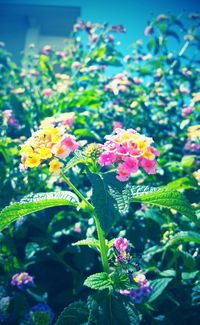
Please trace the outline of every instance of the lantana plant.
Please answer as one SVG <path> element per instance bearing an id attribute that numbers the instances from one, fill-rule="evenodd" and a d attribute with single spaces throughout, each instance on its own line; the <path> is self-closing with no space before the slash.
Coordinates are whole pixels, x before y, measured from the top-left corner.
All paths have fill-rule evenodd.
<path id="1" fill-rule="evenodd" d="M 106 318 L 106 324 L 139 324 L 140 318 L 135 305 L 149 299 L 154 292 L 154 288 L 140 265 L 134 261 L 134 238 L 132 243 L 122 236 L 115 238 L 109 238 L 110 229 L 115 226 L 121 217 L 125 217 L 129 210 L 130 204 L 136 202 L 154 205 L 178 211 L 197 224 L 196 217 L 190 205 L 183 194 L 169 187 L 154 187 L 133 185 L 134 174 L 143 175 L 140 173 L 155 174 L 157 166 L 156 157 L 160 154 L 153 144 L 153 139 L 131 129 L 115 128 L 112 134 L 106 136 L 104 144 L 96 143 L 83 146 L 83 142 L 78 142 L 72 133 L 71 125 L 75 117 L 62 115 L 46 119 L 41 125 L 21 147 L 21 171 L 26 173 L 28 168 L 37 168 L 48 163 L 50 173 L 59 177 L 65 182 L 70 190 L 31 194 L 3 209 L 0 216 L 0 231 L 14 221 L 23 216 L 48 208 L 58 206 L 71 206 L 87 214 L 94 219 L 96 230 L 96 236 L 83 239 L 72 245 L 77 246 L 86 245 L 95 249 L 99 254 L 102 264 L 102 270 L 98 273 L 92 274 L 85 280 L 84 285 L 97 292 L 88 297 L 87 302 L 78 302 L 66 307 L 58 319 L 56 325 L 64 324 L 64 320 L 71 317 L 77 325 L 87 322 L 89 324 L 99 324 Z M 70 179 L 71 170 L 80 163 L 83 167 L 84 174 L 90 182 L 92 190 L 89 198 L 83 190 L 78 189 Z M 13 285 L 21 286 L 20 281 L 25 279 L 28 274 L 24 273 L 14 277 L 12 281 Z"/>

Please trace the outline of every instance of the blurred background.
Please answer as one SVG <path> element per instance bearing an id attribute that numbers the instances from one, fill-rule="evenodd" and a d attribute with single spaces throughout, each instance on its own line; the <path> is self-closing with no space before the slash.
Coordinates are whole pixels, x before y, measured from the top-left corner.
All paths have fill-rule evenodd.
<path id="1" fill-rule="evenodd" d="M 156 0 L 152 1 L 146 0 L 139 1 L 133 0 L 115 1 L 117 0 L 102 0 L 98 1 L 90 0 L 0 0 L 0 40 L 6 44 L 6 49 L 13 54 L 13 58 L 18 64 L 26 53 L 30 44 L 35 44 L 36 50 L 40 51 L 45 44 L 53 45 L 55 49 L 63 48 L 63 42 L 67 42 L 70 37 L 70 33 L 73 25 L 78 18 L 95 23 L 101 23 L 108 22 L 113 25 L 122 24 L 127 30 L 126 34 L 122 36 L 122 40 L 120 47 L 124 54 L 130 52 L 131 44 L 137 40 L 144 37 L 144 29 L 152 18 L 159 14 L 171 13 L 181 15 L 185 12 L 199 11 L 199 0 L 170 1 Z"/>

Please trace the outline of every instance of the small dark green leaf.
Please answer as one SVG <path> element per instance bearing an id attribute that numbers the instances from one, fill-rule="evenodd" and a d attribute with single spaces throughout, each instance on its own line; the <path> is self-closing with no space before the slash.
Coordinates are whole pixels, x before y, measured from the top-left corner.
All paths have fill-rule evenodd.
<path id="1" fill-rule="evenodd" d="M 200 234 L 196 232 L 190 231 L 181 231 L 173 236 L 168 242 L 166 246 L 167 247 L 171 245 L 177 244 L 181 242 L 181 243 L 186 242 L 193 242 L 199 244 L 200 244 Z"/>
<path id="2" fill-rule="evenodd" d="M 90 238 L 82 240 L 76 242 L 71 245 L 76 246 L 88 246 L 95 247 L 99 248 L 100 247 L 99 242 L 97 239 L 93 238 Z"/>
<path id="3" fill-rule="evenodd" d="M 56 325 L 77 325 L 81 325 L 86 323 L 88 319 L 88 309 L 86 304 L 80 301 L 81 302 L 76 302 L 71 304 L 62 311 L 55 324 Z"/>
<path id="4" fill-rule="evenodd" d="M 191 272 L 182 272 L 182 274 L 181 275 L 183 280 L 185 280 L 185 281 L 194 279 L 199 273 L 198 269 L 197 271 Z"/>
<path id="5" fill-rule="evenodd" d="M 104 272 L 100 272 L 102 273 L 97 273 L 90 276 L 85 280 L 84 285 L 90 287 L 91 289 L 100 290 L 107 289 L 111 288 L 112 284 L 112 282 L 110 278 L 108 273 Z"/>
<path id="6" fill-rule="evenodd" d="M 140 321 L 139 318 L 138 313 L 132 301 L 127 297 L 118 294 L 114 295 L 107 295 L 103 292 L 90 296 L 88 299 L 88 307 L 90 311 L 89 320 L 91 324 L 106 325 L 129 325 L 127 324 L 135 325 L 139 325 Z"/>
<path id="7" fill-rule="evenodd" d="M 160 276 L 165 277 L 175 277 L 176 275 L 176 271 L 173 269 L 169 269 L 167 270 L 161 271 L 159 274 Z"/>
<path id="8" fill-rule="evenodd" d="M 148 302 L 151 302 L 158 298 L 162 293 L 167 286 L 172 280 L 172 279 L 170 276 L 169 278 L 165 277 L 167 278 L 153 280 L 150 282 L 153 289 L 152 293 L 149 299 L 148 298 Z"/>

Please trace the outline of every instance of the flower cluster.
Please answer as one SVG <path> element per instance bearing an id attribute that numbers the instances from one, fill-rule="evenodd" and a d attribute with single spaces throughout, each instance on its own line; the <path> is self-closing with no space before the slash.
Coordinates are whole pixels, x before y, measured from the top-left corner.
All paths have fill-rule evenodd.
<path id="1" fill-rule="evenodd" d="M 130 249 L 129 244 L 127 239 L 122 237 L 118 237 L 114 242 L 113 246 L 114 248 L 116 260 L 115 265 L 119 267 L 120 273 L 125 273 L 127 276 L 128 283 L 127 281 L 126 289 L 120 289 L 120 294 L 128 296 L 136 303 L 140 303 L 147 297 L 151 294 L 152 290 L 149 282 L 143 273 L 140 269 L 139 263 L 132 263 L 132 258 L 130 254 Z"/>
<path id="2" fill-rule="evenodd" d="M 182 116 L 185 117 L 186 117 L 191 114 L 194 110 L 194 106 L 188 106 L 182 109 Z"/>
<path id="3" fill-rule="evenodd" d="M 28 168 L 38 167 L 42 163 L 47 160 L 51 159 L 49 164 L 50 166 L 50 171 L 59 175 L 60 169 L 63 165 L 57 158 L 65 159 L 68 155 L 79 147 L 79 145 L 76 141 L 74 136 L 66 132 L 66 125 L 69 127 L 73 122 L 74 117 L 72 115 L 69 119 L 64 119 L 61 123 L 58 117 L 49 120 L 47 119 L 42 123 L 38 131 L 34 132 L 32 135 L 25 143 L 22 147 L 20 153 L 22 156 L 21 163 L 22 161 L 21 168 L 23 170 Z"/>
<path id="4" fill-rule="evenodd" d="M 13 127 L 17 129 L 18 129 L 20 125 L 19 124 L 18 120 L 14 117 L 13 111 L 10 109 L 6 110 L 5 109 L 2 113 L 3 123 L 3 125 L 8 125 L 8 124 Z"/>
<path id="5" fill-rule="evenodd" d="M 26 325 L 34 325 L 38 324 L 43 325 L 50 325 L 53 323 L 54 315 L 54 314 L 51 309 L 47 304 L 41 303 L 32 307 L 30 311 L 26 314 L 23 320 L 23 324 Z"/>
<path id="6" fill-rule="evenodd" d="M 107 85 L 105 85 L 105 90 L 107 90 L 112 93 L 114 93 L 114 95 L 118 95 L 119 92 L 126 93 L 128 90 L 128 85 L 129 87 L 132 83 L 132 82 L 131 78 L 128 78 L 125 74 L 121 73 L 122 74 L 117 74 L 116 76 L 111 79 Z"/>
<path id="7" fill-rule="evenodd" d="M 31 276 L 26 272 L 23 272 L 15 274 L 12 278 L 11 283 L 13 286 L 17 286 L 19 289 L 24 290 L 27 288 L 28 288 L 34 285 L 34 281 L 32 276 Z"/>
<path id="8" fill-rule="evenodd" d="M 133 277 L 133 279 L 139 286 L 138 288 L 129 290 L 120 290 L 120 293 L 123 295 L 129 296 L 135 303 L 140 303 L 151 294 L 153 289 L 152 288 L 150 285 L 149 281 L 146 278 L 144 274 L 140 273 Z"/>
<path id="9" fill-rule="evenodd" d="M 65 113 L 55 114 L 54 116 L 45 118 L 42 122 L 41 125 L 43 127 L 59 127 L 63 126 L 68 127 L 72 127 L 73 124 L 76 118 L 76 116 L 74 112 L 68 112 L 70 113 Z"/>
<path id="10" fill-rule="evenodd" d="M 200 124 L 196 125 L 194 125 L 189 127 L 188 130 L 188 138 L 192 141 L 196 141 L 200 140 Z"/>
<path id="11" fill-rule="evenodd" d="M 102 166 L 108 166 L 114 163 L 118 163 L 117 179 L 121 181 L 127 181 L 130 177 L 132 173 L 136 173 L 141 166 L 148 174 L 155 174 L 156 172 L 157 163 L 155 159 L 159 154 L 159 151 L 155 149 L 152 145 L 153 139 L 139 133 L 132 129 L 128 129 L 116 128 L 111 135 L 105 137 L 107 141 L 102 145 L 103 151 L 99 158 L 99 164 Z"/>

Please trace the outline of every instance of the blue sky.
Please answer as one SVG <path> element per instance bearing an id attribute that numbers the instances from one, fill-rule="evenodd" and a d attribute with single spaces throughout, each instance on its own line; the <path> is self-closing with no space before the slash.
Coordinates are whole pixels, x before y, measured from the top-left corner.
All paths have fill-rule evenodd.
<path id="1" fill-rule="evenodd" d="M 103 23 L 104 22 L 108 22 L 111 24 L 123 24 L 127 30 L 127 33 L 120 37 L 121 42 L 120 49 L 125 53 L 130 53 L 132 43 L 139 39 L 144 39 L 144 30 L 150 20 L 160 14 L 165 13 L 181 14 L 184 10 L 188 13 L 195 11 L 200 11 L 200 5 L 199 0 L 151 0 L 153 1 L 147 0 L 0 0 L 0 2 L 17 4 L 15 3 L 34 4 L 44 4 L 77 6 L 81 6 L 81 18 L 87 21 Z"/>
<path id="2" fill-rule="evenodd" d="M 101 23 L 108 22 L 112 24 L 123 24 L 126 28 L 128 32 L 121 37 L 121 44 L 120 48 L 125 52 L 129 52 L 131 44 L 138 39 L 144 39 L 144 30 L 149 20 L 162 13 L 171 13 L 179 15 L 185 11 L 188 13 L 195 11 L 200 11 L 200 4 L 199 0 L 167 0 L 127 0 L 65 0 L 64 3 L 76 6 L 81 6 L 82 18 L 87 21 L 88 20 Z"/>

